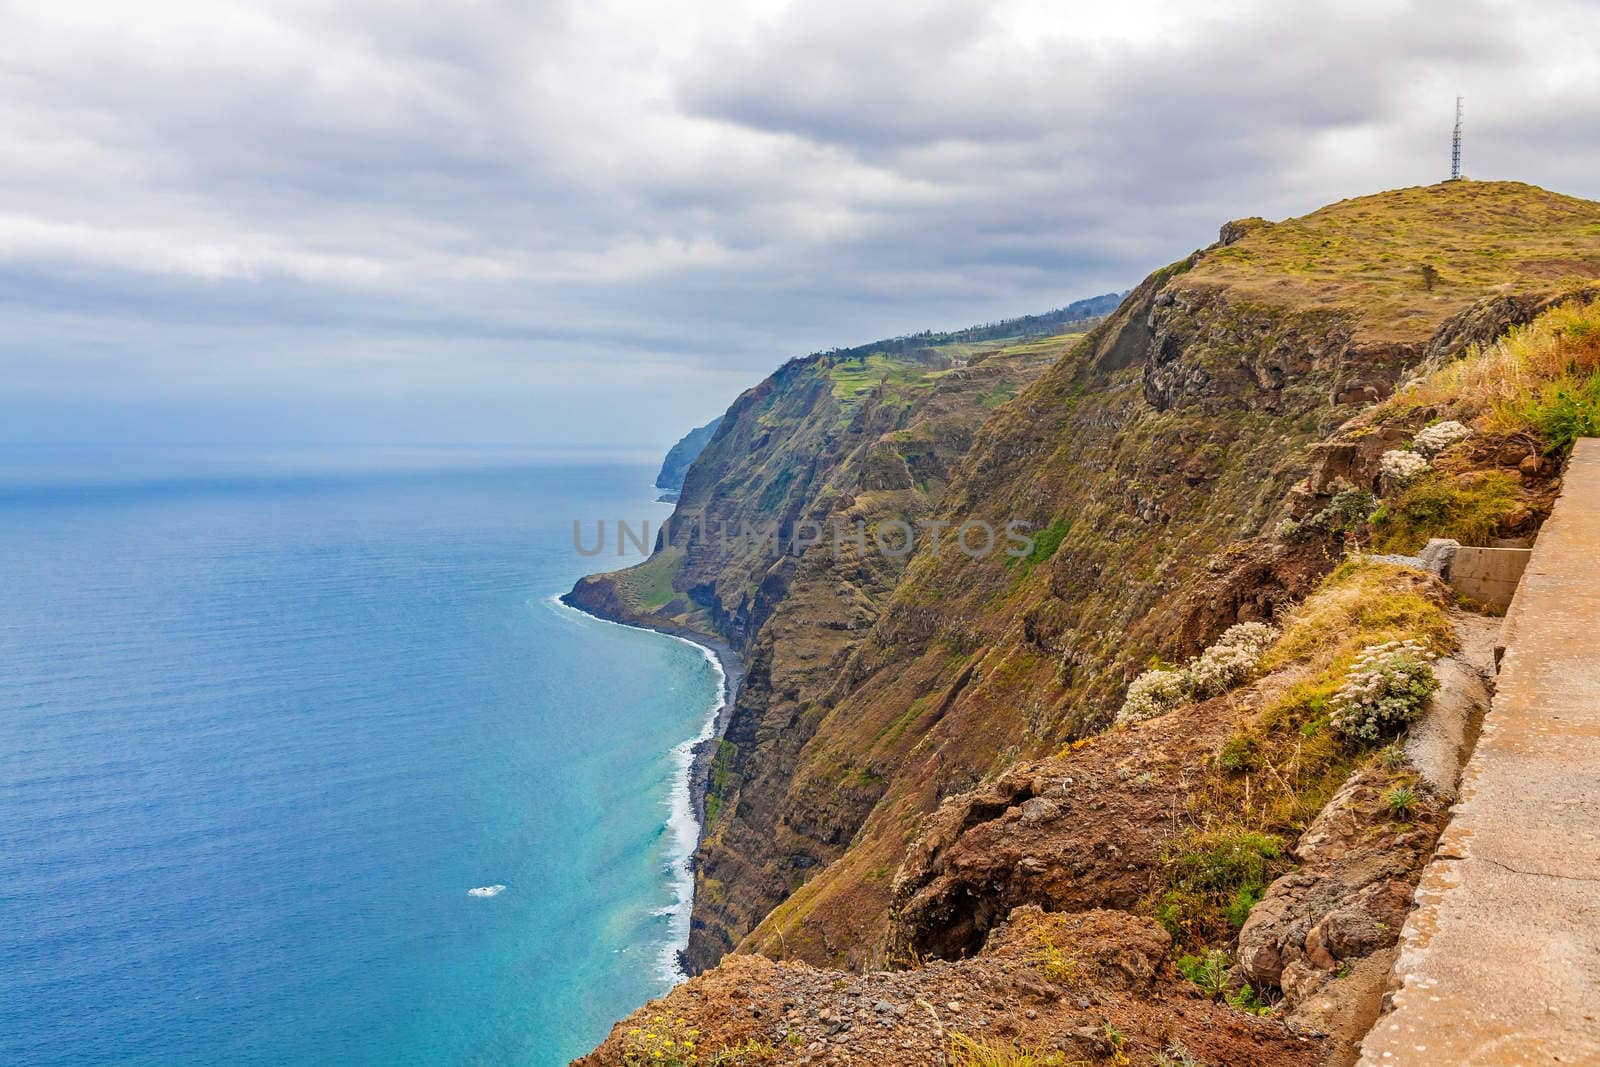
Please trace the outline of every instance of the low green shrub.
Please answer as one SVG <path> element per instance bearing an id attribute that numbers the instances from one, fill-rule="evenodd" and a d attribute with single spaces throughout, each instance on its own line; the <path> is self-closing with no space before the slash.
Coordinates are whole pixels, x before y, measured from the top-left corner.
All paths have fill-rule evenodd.
<path id="1" fill-rule="evenodd" d="M 1176 961 L 1177 970 L 1210 998 L 1220 1000 L 1237 1010 L 1256 1015 L 1271 1014 L 1271 1007 L 1247 982 L 1236 988 L 1232 987 L 1232 964 L 1226 952 L 1214 949 L 1201 954 L 1184 955 Z"/>
<path id="2" fill-rule="evenodd" d="M 1071 518 L 1061 518 L 1055 520 L 1048 526 L 1032 534 L 1032 545 L 1028 555 L 1021 557 L 1005 556 L 1005 566 L 1009 568 L 1019 564 L 1023 567 L 1024 573 L 1053 557 L 1072 528 L 1073 523 Z"/>
<path id="3" fill-rule="evenodd" d="M 1254 769 L 1258 766 L 1257 754 L 1258 742 L 1256 738 L 1248 733 L 1239 732 L 1232 735 L 1224 744 L 1218 754 L 1217 761 L 1220 768 L 1234 773 L 1238 773 Z"/>
<path id="4" fill-rule="evenodd" d="M 1417 802 L 1417 796 L 1414 790 L 1405 786 L 1399 786 L 1389 791 L 1385 797 L 1385 803 L 1392 815 L 1398 818 L 1406 818 L 1411 814 Z"/>
<path id="5" fill-rule="evenodd" d="M 1176 962 L 1177 971 L 1211 997 L 1216 997 L 1225 992 L 1229 983 L 1230 962 L 1226 953 L 1220 950 L 1212 950 L 1202 954 L 1183 955 Z"/>
<path id="6" fill-rule="evenodd" d="M 1264 886 L 1249 885 L 1240 887 L 1223 909 L 1223 917 L 1232 929 L 1237 930 L 1242 928 L 1251 910 L 1264 896 Z"/>
<path id="7" fill-rule="evenodd" d="M 1517 416 L 1525 420 L 1540 439 L 1542 451 L 1547 455 L 1562 456 L 1569 452 L 1577 438 L 1600 436 L 1600 371 L 1580 381 L 1561 381 L 1544 386 L 1528 399 L 1515 406 Z"/>
<path id="8" fill-rule="evenodd" d="M 1238 989 L 1230 993 L 1223 999 L 1232 1008 L 1252 1015 L 1263 1016 L 1272 1014 L 1272 1005 L 1261 997 L 1249 983 L 1245 983 Z"/>
<path id="9" fill-rule="evenodd" d="M 1489 471 L 1464 483 L 1436 471 L 1429 471 L 1404 486 L 1372 514 L 1370 521 L 1375 537 L 1374 550 L 1381 553 L 1415 553 L 1431 538 L 1452 538 L 1466 544 L 1482 544 L 1494 535 L 1500 523 L 1518 504 L 1519 480 L 1508 472 Z"/>
<path id="10" fill-rule="evenodd" d="M 1199 947 L 1223 941 L 1239 929 L 1273 877 L 1289 866 L 1281 837 L 1239 828 L 1189 833 L 1173 840 L 1163 855 L 1162 873 L 1165 889 L 1157 896 L 1153 910 L 1156 918 L 1180 944 Z"/>
<path id="11" fill-rule="evenodd" d="M 1346 488 L 1334 494 L 1325 508 L 1307 520 L 1307 525 L 1331 532 L 1340 532 L 1358 528 L 1365 524 L 1377 505 L 1376 499 L 1370 491 L 1362 489 Z"/>

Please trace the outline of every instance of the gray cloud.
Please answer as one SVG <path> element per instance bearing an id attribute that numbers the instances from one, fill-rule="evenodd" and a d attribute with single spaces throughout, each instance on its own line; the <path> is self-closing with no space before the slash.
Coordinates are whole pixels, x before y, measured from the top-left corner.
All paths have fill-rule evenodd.
<path id="1" fill-rule="evenodd" d="M 2 436 L 81 436 L 106 424 L 126 433 L 295 436 L 657 443 L 711 414 L 780 360 L 815 348 L 1035 311 L 1133 281 L 1210 239 L 1228 217 L 1301 213 L 1334 199 L 1441 177 L 1454 94 L 1468 95 L 1470 174 L 1530 180 L 1578 195 L 1600 196 L 1596 53 L 1571 46 L 1600 28 L 1591 5 L 1433 4 L 1119 4 L 1107 12 L 1034 2 L 825 5 L 722 3 L 247 4 L 207 3 L 0 5 L 0 359 Z"/>

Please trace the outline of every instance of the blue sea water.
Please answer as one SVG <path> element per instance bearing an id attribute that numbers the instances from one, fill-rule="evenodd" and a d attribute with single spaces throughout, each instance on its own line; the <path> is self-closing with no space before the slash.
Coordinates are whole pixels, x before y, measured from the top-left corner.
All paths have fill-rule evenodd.
<path id="1" fill-rule="evenodd" d="M 591 619 L 552 601 L 583 573 L 629 560 L 581 558 L 572 547 L 572 519 L 663 518 L 646 466 L 519 462 L 515 456 L 371 454 L 306 463 L 291 456 L 200 462 L 194 456 L 0 449 L 0 1064 L 556 1064 L 589 1049 L 619 1017 L 671 985 L 670 951 L 685 930 L 683 753 L 719 697 L 721 675 L 697 647 Z"/>

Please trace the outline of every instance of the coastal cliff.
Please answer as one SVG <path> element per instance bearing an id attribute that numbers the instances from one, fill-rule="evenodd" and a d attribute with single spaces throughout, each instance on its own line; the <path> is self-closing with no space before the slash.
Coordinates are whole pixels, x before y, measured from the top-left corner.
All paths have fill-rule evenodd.
<path id="1" fill-rule="evenodd" d="M 701 783 L 706 829 L 697 868 L 697 913 L 686 958 L 693 971 L 711 965 L 795 886 L 794 872 L 820 868 L 838 856 L 849 833 L 822 825 L 790 826 L 777 800 L 791 783 L 849 650 L 869 629 L 907 562 L 905 557 L 856 543 L 855 530 L 875 531 L 883 521 L 914 523 L 932 513 L 980 424 L 1045 372 L 1082 333 L 1009 336 L 1017 330 L 1092 326 L 1073 309 L 1098 310 L 1116 298 L 1097 298 L 1045 316 L 945 335 L 921 335 L 793 360 L 735 401 L 686 477 L 671 525 L 648 562 L 627 570 L 585 578 L 566 596 L 570 604 L 614 620 L 726 641 L 743 658 L 744 678 L 719 739 L 702 755 L 709 776 Z M 874 782 L 842 783 L 851 811 L 873 802 Z M 761 862 L 744 870 L 729 869 L 747 855 Z M 773 848 L 782 854 L 781 862 L 765 861 Z"/>
<path id="2" fill-rule="evenodd" d="M 718 739 L 702 754 L 709 774 L 695 785 L 710 829 L 748 770 L 743 755 L 755 750 L 757 724 L 784 718 L 770 762 L 759 771 L 777 789 L 814 725 L 799 712 L 833 687 L 838 660 L 871 623 L 905 565 L 904 557 L 859 549 L 852 534 L 888 518 L 912 521 L 931 513 L 954 467 L 987 414 L 1032 383 L 1081 333 L 1063 333 L 1028 339 L 951 340 L 949 335 L 922 336 L 914 346 L 898 340 L 795 360 L 737 399 L 688 473 L 675 512 L 650 561 L 627 570 L 583 578 L 565 598 L 572 605 L 602 617 L 695 638 L 724 652 L 742 679 Z M 727 921 L 742 934 L 790 887 L 781 881 L 734 899 L 751 901 Z M 702 922 L 689 947 L 692 967 L 709 966 L 733 943 L 730 934 L 701 949 L 707 926 Z M 841 552 L 834 551 L 835 532 L 846 538 Z M 700 896 L 710 901 L 717 891 L 713 885 Z M 800 863 L 823 863 L 822 852 Z"/>
<path id="3" fill-rule="evenodd" d="M 682 1014 L 725 1043 L 748 1039 L 795 1058 L 874 1049 L 877 1062 L 934 1063 L 974 1035 L 1099 1061 L 1182 1046 L 1208 1063 L 1342 1063 L 1376 1009 L 1395 936 L 1454 789 L 1451 770 L 1418 766 L 1416 753 L 1352 740 L 1330 718 L 1330 701 L 1364 650 L 1407 640 L 1439 657 L 1433 675 L 1460 681 L 1426 713 L 1468 722 L 1484 702 L 1481 619 L 1406 558 L 1432 537 L 1525 544 L 1549 510 L 1573 427 L 1597 418 L 1600 321 L 1589 283 L 1600 276 L 1600 206 L 1515 183 L 1455 182 L 1344 201 L 1297 220 L 1229 222 L 1216 243 L 1149 276 L 1081 340 L 1045 339 L 969 353 L 825 355 L 792 362 L 737 400 L 688 474 L 676 515 L 701 519 L 633 570 L 584 580 L 570 596 L 599 613 L 721 635 L 744 654 L 749 672 L 706 773 L 707 800 L 688 962 L 704 972 L 731 950 L 785 962 L 728 961 L 617 1029 L 591 1062 L 621 1063 L 630 1032 Z M 1032 533 L 1026 555 L 915 552 L 903 559 L 849 543 L 787 548 L 711 535 L 730 523 L 835 523 L 1023 522 Z M 1248 670 L 1135 707 L 1129 687 L 1160 663 L 1177 683 L 1229 661 L 1238 632 L 1256 634 Z M 736 1027 L 715 1006 L 739 1008 Z"/>
<path id="4" fill-rule="evenodd" d="M 708 423 L 692 430 L 671 447 L 665 458 L 655 481 L 656 488 L 672 492 L 681 491 L 685 477 L 689 468 L 711 438 L 721 421 L 721 415 Z"/>

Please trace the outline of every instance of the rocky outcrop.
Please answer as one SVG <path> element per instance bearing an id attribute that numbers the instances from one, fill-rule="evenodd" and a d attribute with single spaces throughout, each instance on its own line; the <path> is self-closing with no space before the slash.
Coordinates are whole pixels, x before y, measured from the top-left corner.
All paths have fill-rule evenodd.
<path id="1" fill-rule="evenodd" d="M 1033 962 L 1080 987 L 1150 995 L 1162 979 L 1170 980 L 1171 972 L 1166 966 L 1172 944 L 1171 935 L 1153 920 L 1120 910 L 1096 909 L 1053 914 L 1033 905 L 1015 908 L 984 942 L 983 957 Z"/>
<path id="2" fill-rule="evenodd" d="M 1416 355 L 1410 348 L 1374 347 L 1354 344 L 1352 317 L 1337 311 L 1284 315 L 1280 310 L 1239 304 L 1224 287 L 1186 285 L 1179 281 L 1153 294 L 1147 324 L 1152 339 L 1142 361 L 1144 397 L 1157 412 L 1180 406 L 1216 409 L 1241 406 L 1267 413 L 1284 411 L 1295 402 L 1284 395 L 1291 382 L 1303 383 L 1315 377 L 1327 377 L 1330 392 L 1340 403 L 1379 400 L 1391 389 L 1399 368 Z"/>
<path id="3" fill-rule="evenodd" d="M 1600 291 L 1589 285 L 1563 287 L 1557 296 L 1547 290 L 1485 297 L 1452 316 L 1440 325 L 1424 350 L 1425 360 L 1418 369 L 1424 371 L 1433 369 L 1457 357 L 1470 346 L 1484 344 L 1503 335 L 1514 327 L 1528 324 L 1559 300 L 1591 299 Z"/>
<path id="4" fill-rule="evenodd" d="M 1443 826 L 1445 807 L 1436 797 L 1421 800 L 1406 822 L 1395 820 L 1383 804 L 1390 785 L 1381 770 L 1363 769 L 1334 797 L 1301 839 L 1294 852 L 1301 868 L 1274 881 L 1238 934 L 1238 959 L 1243 976 L 1259 989 L 1281 988 L 1287 1008 L 1297 1006 L 1343 969 L 1376 952 L 1392 948 L 1412 904 L 1412 893 Z"/>
<path id="5" fill-rule="evenodd" d="M 1020 764 L 975 791 L 945 800 L 910 847 L 894 882 L 890 934 L 891 958 L 959 958 L 975 951 L 1015 907 L 1027 905 L 1061 913 L 1146 909 L 1169 846 L 1194 825 L 1193 798 L 1218 779 L 1217 755 L 1252 713 L 1301 677 L 1291 670 L 1248 689 L 1186 707 L 1133 729 L 1113 731 L 1065 756 Z M 1436 672 L 1448 678 L 1414 730 L 1417 755 L 1430 766 L 1414 806 L 1397 819 L 1385 800 L 1395 785 L 1393 770 L 1360 766 L 1292 845 L 1298 868 L 1273 882 L 1237 937 L 1241 974 L 1258 990 L 1282 989 L 1290 1008 L 1362 957 L 1393 946 L 1424 863 L 1432 853 L 1464 751 L 1464 735 L 1487 706 L 1481 672 L 1491 637 L 1479 621 L 1464 616 L 1458 625 L 1473 635 L 1463 651 L 1441 662 Z M 1417 575 L 1420 589 L 1434 586 Z"/>
<path id="6" fill-rule="evenodd" d="M 1181 807 L 1194 770 L 1204 768 L 1233 727 L 1232 718 L 1216 702 L 1189 707 L 1164 718 L 1159 727 L 1114 732 L 1066 757 L 1020 764 L 977 790 L 947 799 L 926 822 L 893 881 L 889 958 L 959 958 L 975 951 L 1015 907 L 1031 904 L 1055 912 L 1134 908 L 1147 891 L 1163 847 L 1179 829 L 1171 814 Z"/>

